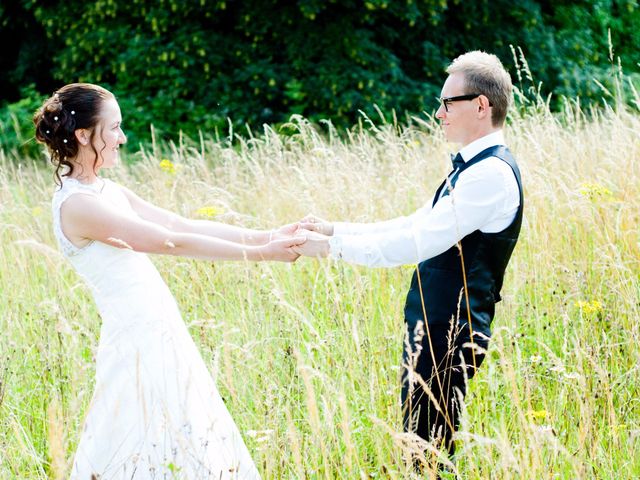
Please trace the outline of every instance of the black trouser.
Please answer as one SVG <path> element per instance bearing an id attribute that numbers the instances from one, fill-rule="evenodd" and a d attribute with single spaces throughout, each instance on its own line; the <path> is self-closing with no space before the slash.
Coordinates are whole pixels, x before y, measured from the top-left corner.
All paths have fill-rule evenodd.
<path id="1" fill-rule="evenodd" d="M 405 431 L 415 433 L 423 439 L 433 442 L 437 448 L 444 446 L 452 456 L 455 448 L 451 437 L 459 426 L 461 403 L 466 393 L 467 380 L 472 378 L 484 359 L 484 351 L 488 345 L 488 338 L 474 333 L 474 342 L 480 349 L 470 346 L 469 330 L 465 323 L 463 327 L 458 326 L 454 331 L 447 325 L 431 327 L 430 332 L 423 331 L 420 324 L 417 329 L 408 327 L 409 336 L 405 343 L 403 358 L 402 391 L 402 400 Z"/>

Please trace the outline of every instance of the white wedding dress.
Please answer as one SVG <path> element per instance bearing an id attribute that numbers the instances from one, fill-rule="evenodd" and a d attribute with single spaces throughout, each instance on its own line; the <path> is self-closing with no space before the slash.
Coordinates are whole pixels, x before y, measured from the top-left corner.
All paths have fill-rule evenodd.
<path id="1" fill-rule="evenodd" d="M 71 475 L 73 480 L 142 479 L 258 479 L 259 475 L 239 432 L 217 391 L 215 384 L 185 326 L 171 293 L 147 255 L 95 241 L 82 248 L 76 248 L 65 236 L 60 225 L 60 209 L 64 201 L 75 194 L 100 196 L 128 215 L 136 215 L 118 185 L 108 179 L 85 185 L 73 179 L 65 179 L 62 187 L 55 192 L 52 203 L 55 235 L 64 254 L 90 287 L 102 318 L 102 323 L 97 357 L 95 389 L 78 446 Z"/>

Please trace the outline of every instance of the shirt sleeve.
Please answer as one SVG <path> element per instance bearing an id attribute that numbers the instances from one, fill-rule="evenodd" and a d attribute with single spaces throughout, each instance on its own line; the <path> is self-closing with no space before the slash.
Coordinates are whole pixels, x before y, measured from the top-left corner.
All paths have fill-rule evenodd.
<path id="1" fill-rule="evenodd" d="M 431 201 L 412 214 L 407 216 L 403 216 L 384 221 L 368 223 L 334 222 L 334 235 L 362 235 L 379 234 L 387 232 L 400 230 L 408 228 L 415 222 L 416 218 L 427 214 L 431 209 Z"/>
<path id="2" fill-rule="evenodd" d="M 340 258 L 348 262 L 373 267 L 390 267 L 406 264 L 415 264 L 438 255 L 451 247 L 467 235 L 489 223 L 501 214 L 501 209 L 505 203 L 506 191 L 504 178 L 499 169 L 490 163 L 483 162 L 473 166 L 462 172 L 452 193 L 440 199 L 432 209 L 422 209 L 413 214 L 403 223 L 393 224 L 394 228 L 357 234 L 336 233 L 329 241 L 331 257 Z"/>

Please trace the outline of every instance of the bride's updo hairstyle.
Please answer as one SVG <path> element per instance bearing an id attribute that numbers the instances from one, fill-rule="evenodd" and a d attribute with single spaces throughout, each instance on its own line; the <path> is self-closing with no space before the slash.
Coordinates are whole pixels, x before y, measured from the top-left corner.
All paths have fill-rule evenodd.
<path id="1" fill-rule="evenodd" d="M 112 93 L 100 86 L 86 83 L 72 83 L 64 86 L 47 99 L 34 115 L 35 135 L 37 141 L 46 145 L 50 155 L 51 162 L 55 167 L 55 175 L 57 182 L 61 182 L 61 170 L 63 176 L 68 176 L 73 172 L 74 164 L 70 160 L 77 156 L 79 147 L 75 132 L 78 128 L 90 130 L 89 142 L 95 153 L 94 167 L 98 160 L 99 154 L 93 143 L 95 131 L 94 127 L 99 123 L 99 117 L 103 102 L 114 97 Z"/>

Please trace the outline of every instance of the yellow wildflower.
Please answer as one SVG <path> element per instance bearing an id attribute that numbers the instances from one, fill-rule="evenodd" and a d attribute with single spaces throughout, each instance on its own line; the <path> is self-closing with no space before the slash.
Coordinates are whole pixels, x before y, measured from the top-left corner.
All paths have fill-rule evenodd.
<path id="1" fill-rule="evenodd" d="M 602 313 L 604 308 L 601 302 L 597 300 L 593 300 L 591 301 L 577 301 L 575 304 L 584 314 L 589 315 Z"/>
<path id="2" fill-rule="evenodd" d="M 176 166 L 170 160 L 166 159 L 162 159 L 159 165 L 162 170 L 166 172 L 171 174 L 175 174 L 176 170 Z"/>
<path id="3" fill-rule="evenodd" d="M 203 217 L 211 218 L 224 213 L 223 209 L 213 206 L 207 206 L 197 209 L 195 213 L 200 216 L 205 216 Z"/>
<path id="4" fill-rule="evenodd" d="M 41 207 L 37 206 L 35 207 L 33 207 L 31 211 L 32 215 L 32 216 L 37 217 L 41 215 L 43 211 Z"/>
<path id="5" fill-rule="evenodd" d="M 602 185 L 595 183 L 585 182 L 587 183 L 583 183 L 579 189 L 579 192 L 581 195 L 593 200 L 597 198 L 605 198 L 612 197 L 613 193 L 607 188 Z"/>
<path id="6" fill-rule="evenodd" d="M 548 413 L 546 410 L 542 409 L 543 410 L 530 410 L 528 413 L 531 418 L 535 420 L 541 420 L 546 418 Z"/>

